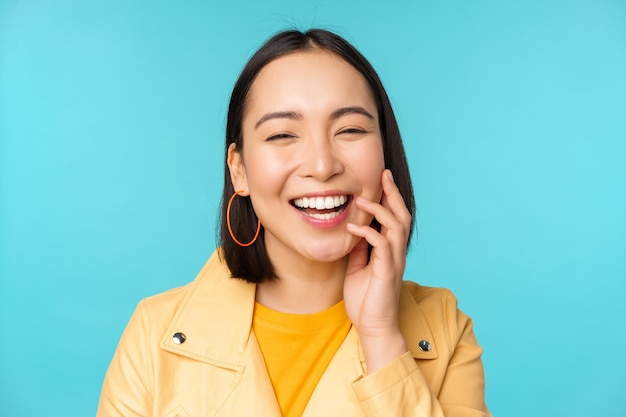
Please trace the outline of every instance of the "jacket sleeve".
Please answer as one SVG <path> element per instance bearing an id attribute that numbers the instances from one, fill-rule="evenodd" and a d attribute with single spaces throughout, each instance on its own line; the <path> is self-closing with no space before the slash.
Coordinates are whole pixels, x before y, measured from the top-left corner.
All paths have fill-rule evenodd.
<path id="1" fill-rule="evenodd" d="M 474 336 L 471 319 L 459 310 L 455 298 L 450 292 L 446 291 L 442 301 L 444 311 L 443 318 L 448 323 L 441 323 L 448 331 L 449 355 L 440 359 L 445 369 L 443 380 L 436 395 L 411 354 L 407 352 L 399 358 L 385 367 L 355 382 L 353 387 L 367 417 L 395 416 L 400 417 L 490 417 L 484 398 L 484 375 L 481 357 L 482 351 Z"/>
<path id="2" fill-rule="evenodd" d="M 116 417 L 147 416 L 151 415 L 152 393 L 152 382 L 150 350 L 148 347 L 149 327 L 148 315 L 146 311 L 145 302 L 141 301 L 138 305 L 127 326 L 121 338 L 111 363 L 106 374 L 101 394 L 97 417 Z"/>

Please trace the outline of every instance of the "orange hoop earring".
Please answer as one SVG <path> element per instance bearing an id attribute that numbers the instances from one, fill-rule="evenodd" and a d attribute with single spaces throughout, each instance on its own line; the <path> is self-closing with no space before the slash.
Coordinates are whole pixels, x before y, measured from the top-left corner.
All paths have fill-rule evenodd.
<path id="1" fill-rule="evenodd" d="M 259 235 L 261 226 L 260 219 L 258 219 L 258 224 L 257 229 L 255 235 L 251 241 L 247 243 L 242 243 L 235 237 L 231 227 L 230 218 L 230 212 L 233 200 L 239 194 L 243 192 L 243 190 L 239 190 L 234 192 L 229 201 L 227 208 L 227 226 L 231 237 L 235 243 L 242 247 L 246 247 L 250 246 L 255 242 Z"/>

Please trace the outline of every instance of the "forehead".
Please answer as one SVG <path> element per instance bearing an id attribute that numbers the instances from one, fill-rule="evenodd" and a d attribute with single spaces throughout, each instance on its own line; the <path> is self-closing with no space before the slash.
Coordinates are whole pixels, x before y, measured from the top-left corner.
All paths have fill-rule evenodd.
<path id="1" fill-rule="evenodd" d="M 247 103 L 248 113 L 270 110 L 290 110 L 295 107 L 301 110 L 313 110 L 325 107 L 339 107 L 347 105 L 360 105 L 375 113 L 376 107 L 369 85 L 361 73 L 340 57 L 332 53 L 321 50 L 298 52 L 275 59 L 268 64 L 260 71 L 252 85 L 248 97 Z"/>

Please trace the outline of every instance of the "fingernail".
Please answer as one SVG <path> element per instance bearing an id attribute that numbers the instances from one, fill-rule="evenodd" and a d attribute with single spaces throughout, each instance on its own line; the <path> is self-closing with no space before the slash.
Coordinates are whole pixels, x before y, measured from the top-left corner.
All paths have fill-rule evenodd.
<path id="1" fill-rule="evenodd" d="M 387 170 L 387 174 L 389 179 L 393 182 L 394 180 L 392 172 L 389 170 Z"/>

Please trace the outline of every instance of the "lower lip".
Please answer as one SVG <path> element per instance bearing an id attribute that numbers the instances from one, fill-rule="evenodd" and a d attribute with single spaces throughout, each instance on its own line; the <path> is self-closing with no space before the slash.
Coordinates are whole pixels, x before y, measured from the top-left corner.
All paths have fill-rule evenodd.
<path id="1" fill-rule="evenodd" d="M 352 201 L 350 201 L 343 211 L 336 216 L 330 219 L 319 219 L 309 216 L 296 208 L 294 208 L 304 221 L 308 224 L 317 228 L 334 228 L 340 226 L 344 222 L 347 217 L 352 205 Z"/>

